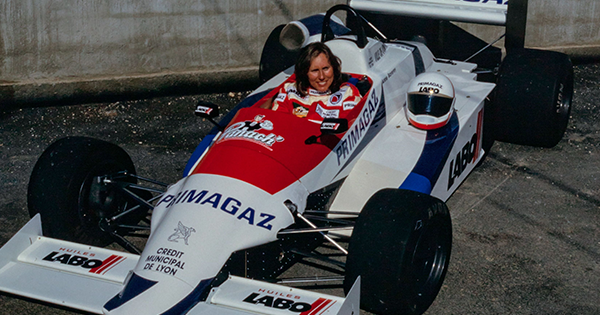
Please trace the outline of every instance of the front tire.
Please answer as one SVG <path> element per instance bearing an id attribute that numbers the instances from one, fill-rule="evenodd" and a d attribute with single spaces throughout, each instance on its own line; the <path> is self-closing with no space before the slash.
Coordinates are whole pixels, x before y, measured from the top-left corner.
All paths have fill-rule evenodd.
<path id="1" fill-rule="evenodd" d="M 41 215 L 42 226 L 44 235 L 54 238 L 97 246 L 105 246 L 112 242 L 110 235 L 99 228 L 99 223 L 102 218 L 120 211 L 126 202 L 122 196 L 113 191 L 97 189 L 92 183 L 101 176 L 123 172 L 135 174 L 135 169 L 130 157 L 124 150 L 113 144 L 96 139 L 81 137 L 68 137 L 56 141 L 46 149 L 38 160 L 31 175 L 28 190 L 28 204 L 29 212 L 32 217 L 38 213 Z"/>
<path id="2" fill-rule="evenodd" d="M 384 189 L 372 196 L 363 209 L 356 222 L 349 246 L 344 284 L 344 288 L 347 293 L 357 277 L 361 275 L 361 308 L 377 314 L 422 314 L 431 304 L 439 292 L 449 265 L 452 239 L 452 230 L 449 212 L 444 202 L 434 197 L 413 191 L 394 189 Z"/>

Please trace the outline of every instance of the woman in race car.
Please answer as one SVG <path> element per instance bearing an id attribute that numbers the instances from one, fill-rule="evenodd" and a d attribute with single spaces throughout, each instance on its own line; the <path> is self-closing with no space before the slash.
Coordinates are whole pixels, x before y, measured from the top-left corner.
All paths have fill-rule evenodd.
<path id="1" fill-rule="evenodd" d="M 322 122 L 324 118 L 345 118 L 354 106 L 358 104 L 361 98 L 359 91 L 353 84 L 343 82 L 340 61 L 324 43 L 316 42 L 310 44 L 303 49 L 295 66 L 296 82 L 287 82 L 281 87 L 272 103 L 272 110 L 289 112 L 298 117 L 305 118 L 315 122 Z"/>

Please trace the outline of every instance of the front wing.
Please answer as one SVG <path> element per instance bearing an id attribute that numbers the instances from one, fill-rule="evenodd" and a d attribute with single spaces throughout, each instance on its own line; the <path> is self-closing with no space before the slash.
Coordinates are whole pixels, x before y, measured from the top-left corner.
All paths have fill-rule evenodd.
<path id="1" fill-rule="evenodd" d="M 95 247 L 49 238 L 42 236 L 41 220 L 39 214 L 32 219 L 0 249 L 0 291 L 96 314 L 103 314 L 102 309 L 103 305 L 122 290 L 130 271 L 138 264 L 139 256 L 118 251 Z M 318 293 L 250 279 L 231 276 L 218 287 L 213 288 L 206 301 L 199 303 L 186 313 L 194 315 L 208 314 L 225 315 L 262 314 L 271 315 L 296 313 L 307 315 L 326 315 L 359 314 L 359 296 L 360 278 L 354 285 L 347 298 Z"/>

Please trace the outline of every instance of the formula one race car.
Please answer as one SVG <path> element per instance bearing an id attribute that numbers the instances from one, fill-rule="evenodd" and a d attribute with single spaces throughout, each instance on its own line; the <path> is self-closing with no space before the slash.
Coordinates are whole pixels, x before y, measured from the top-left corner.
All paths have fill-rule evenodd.
<path id="1" fill-rule="evenodd" d="M 568 120 L 572 93 L 572 67 L 567 57 L 557 53 L 527 50 L 511 51 L 499 68 L 496 84 L 477 81 L 477 64 L 436 59 L 423 43 L 387 39 L 349 6 L 339 4 L 323 15 L 317 15 L 277 28 L 266 44 L 260 72 L 266 82 L 217 123 L 218 106 L 201 101 L 195 113 L 216 123 L 213 131 L 203 139 L 186 166 L 183 179 L 170 186 L 137 175 L 129 155 L 116 145 L 90 138 L 72 137 L 59 140 L 44 150 L 31 175 L 28 198 L 31 221 L 0 250 L 0 290 L 97 314 L 359 314 L 359 307 L 380 314 L 421 314 L 431 305 L 441 287 L 451 258 L 452 228 L 446 201 L 484 157 L 494 140 L 541 146 L 553 146 L 562 138 Z M 361 99 L 343 119 L 331 114 L 320 123 L 264 108 L 282 84 L 293 81 L 293 69 L 269 56 L 287 56 L 277 50 L 293 51 L 320 39 L 340 58 L 345 78 L 361 92 Z M 348 293 L 345 298 L 283 286 L 276 278 L 293 264 L 308 257 L 344 274 L 336 278 Z M 144 248 L 130 237 L 150 230 Z M 132 253 L 101 248 L 114 241 Z M 346 25 L 332 15 L 339 10 L 347 11 Z M 324 242 L 331 253 L 316 248 Z M 378 33 L 375 39 L 367 36 L 366 31 Z"/>

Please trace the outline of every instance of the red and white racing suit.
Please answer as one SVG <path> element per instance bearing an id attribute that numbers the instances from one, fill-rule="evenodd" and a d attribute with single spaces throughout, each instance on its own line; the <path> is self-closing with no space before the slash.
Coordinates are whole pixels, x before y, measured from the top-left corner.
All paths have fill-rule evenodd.
<path id="1" fill-rule="evenodd" d="M 347 114 L 358 104 L 361 98 L 360 93 L 353 84 L 343 83 L 338 91 L 333 93 L 329 92 L 320 92 L 311 88 L 308 89 L 308 93 L 305 97 L 301 97 L 297 90 L 294 82 L 286 82 L 280 89 L 273 102 L 272 110 L 290 112 L 298 117 L 305 118 L 318 123 L 322 122 L 324 118 L 346 118 Z"/>

